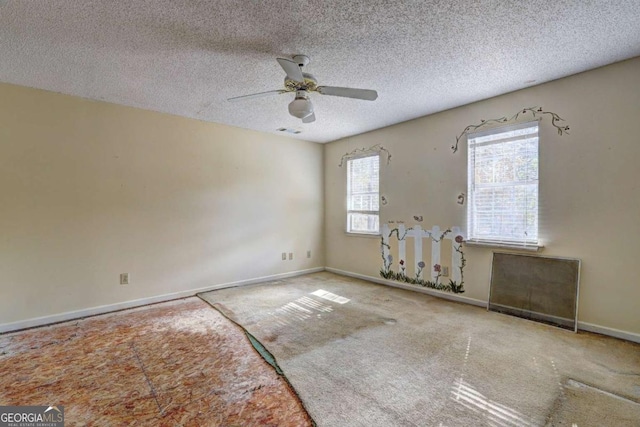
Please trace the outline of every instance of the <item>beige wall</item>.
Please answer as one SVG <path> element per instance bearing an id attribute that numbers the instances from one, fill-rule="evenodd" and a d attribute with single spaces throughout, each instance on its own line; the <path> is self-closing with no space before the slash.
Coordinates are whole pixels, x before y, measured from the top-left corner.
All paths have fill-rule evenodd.
<path id="1" fill-rule="evenodd" d="M 466 191 L 466 145 L 456 155 L 449 149 L 456 137 L 467 125 L 486 119 L 512 115 L 522 107 L 541 106 L 562 116 L 570 127 L 570 135 L 558 136 L 548 119 L 544 119 L 540 128 L 540 236 L 546 247 L 540 255 L 574 257 L 582 260 L 579 311 L 579 321 L 640 334 L 640 238 L 640 142 L 638 121 L 640 117 L 640 57 L 599 69 L 328 144 L 325 150 L 325 206 L 327 266 L 364 275 L 377 277 L 381 264 L 378 239 L 345 235 L 345 168 L 338 168 L 342 155 L 354 149 L 381 144 L 392 152 L 392 161 L 381 171 L 381 191 L 390 202 L 381 210 L 381 221 L 400 220 L 413 225 L 413 215 L 424 215 L 423 226 L 466 226 L 466 207 L 456 204 L 456 195 Z M 485 248 L 466 248 L 468 264 L 465 274 L 465 296 L 487 301 L 492 250 Z"/>
<path id="2" fill-rule="evenodd" d="M 423 225 L 465 225 L 465 207 L 456 203 L 457 194 L 466 191 L 466 148 L 453 155 L 449 147 L 465 126 L 487 118 L 509 115 L 524 106 L 542 106 L 563 116 L 571 127 L 571 135 L 559 137 L 546 118 L 541 125 L 541 197 L 540 234 L 546 246 L 541 255 L 575 257 L 583 260 L 579 316 L 581 321 L 640 334 L 640 296 L 639 183 L 640 140 L 636 126 L 640 110 L 640 58 L 610 66 L 358 136 L 322 145 L 4 84 L 0 84 L 0 324 L 322 266 L 376 277 L 380 266 L 379 239 L 345 235 L 345 168 L 337 167 L 344 152 L 381 143 L 393 153 L 391 164 L 382 169 L 382 192 L 390 201 L 382 211 L 382 220 L 403 220 L 412 225 L 412 215 L 424 215 Z M 492 249 L 467 248 L 466 296 L 486 301 Z M 118 274 L 131 273 L 131 285 L 119 286 Z M 296 253 L 294 261 L 280 261 L 282 251 Z"/>
<path id="3" fill-rule="evenodd" d="M 236 281 L 323 266 L 323 145 L 150 112 L 0 83 L 0 324 L 221 284 Z M 131 274 L 131 285 L 119 286 L 119 273 Z M 281 261 L 281 252 L 295 252 L 294 261 Z M 306 259 L 306 250 L 312 250 L 312 259 Z"/>

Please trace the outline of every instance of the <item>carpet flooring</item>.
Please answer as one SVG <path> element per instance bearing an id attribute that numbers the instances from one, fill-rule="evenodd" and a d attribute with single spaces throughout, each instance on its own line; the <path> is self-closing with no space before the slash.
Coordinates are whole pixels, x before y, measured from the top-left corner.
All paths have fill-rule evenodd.
<path id="1" fill-rule="evenodd" d="M 199 295 L 246 329 L 259 340 L 274 357 L 319 426 L 567 426 L 640 426 L 640 345 L 595 334 L 572 332 L 423 294 L 376 284 L 324 272 L 264 284 L 218 290 Z"/>
<path id="2" fill-rule="evenodd" d="M 312 421 L 287 381 L 262 359 L 242 330 L 200 299 L 194 297 L 186 299 L 143 307 L 25 331 L 0 335 L 0 405 L 63 405 L 66 426 L 129 426 L 312 426 Z"/>

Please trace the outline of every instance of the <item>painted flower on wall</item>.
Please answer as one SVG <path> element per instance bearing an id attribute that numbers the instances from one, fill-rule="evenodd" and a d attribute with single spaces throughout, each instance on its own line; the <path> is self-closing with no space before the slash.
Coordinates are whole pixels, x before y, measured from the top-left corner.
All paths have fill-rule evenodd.
<path id="1" fill-rule="evenodd" d="M 391 267 L 393 260 L 393 256 L 389 253 L 385 258 L 384 254 L 384 250 L 383 253 L 383 259 L 384 265 L 383 270 L 380 271 L 384 278 L 385 276 L 389 276 Z"/>
<path id="2" fill-rule="evenodd" d="M 424 261 L 420 261 L 417 265 L 418 269 L 416 273 L 416 280 L 419 280 L 421 275 L 422 271 L 426 265 Z"/>
<path id="3" fill-rule="evenodd" d="M 434 272 L 438 273 L 437 274 L 435 280 L 435 284 L 437 285 L 439 284 L 439 280 L 442 274 L 441 275 L 441 271 L 442 269 L 440 264 L 436 264 L 433 266 Z"/>
<path id="4" fill-rule="evenodd" d="M 463 236 L 459 235 L 455 237 L 455 242 L 459 244 L 463 243 L 464 239 Z"/>

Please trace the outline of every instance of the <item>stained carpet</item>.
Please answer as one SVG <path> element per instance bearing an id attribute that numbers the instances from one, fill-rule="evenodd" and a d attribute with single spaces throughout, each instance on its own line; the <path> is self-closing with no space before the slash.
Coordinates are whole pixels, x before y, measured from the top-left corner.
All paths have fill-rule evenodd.
<path id="1" fill-rule="evenodd" d="M 636 426 L 640 425 L 634 411 L 640 399 L 640 345 L 594 334 L 573 332 L 410 291 L 379 285 L 324 272 L 256 285 L 212 291 L 201 296 L 244 327 L 273 355 L 319 426 L 432 426 L 441 427 L 464 426 Z M 605 395 L 574 389 L 577 382 L 606 391 Z M 624 399 L 611 399 L 612 394 Z"/>
<path id="2" fill-rule="evenodd" d="M 171 426 L 312 426 L 312 421 L 287 381 L 266 362 L 252 346 L 244 331 L 197 297 L 180 300 L 0 336 L 0 405 L 64 405 L 67 426 L 86 425 L 114 426 L 121 425 Z"/>

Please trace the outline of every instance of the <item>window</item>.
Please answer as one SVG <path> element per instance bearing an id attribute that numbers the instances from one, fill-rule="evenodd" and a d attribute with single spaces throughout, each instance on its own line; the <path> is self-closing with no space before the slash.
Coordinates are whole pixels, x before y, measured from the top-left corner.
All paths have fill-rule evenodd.
<path id="1" fill-rule="evenodd" d="M 354 158 L 347 160 L 347 232 L 353 233 L 374 234 L 379 234 L 379 154 L 370 156 Z"/>
<path id="2" fill-rule="evenodd" d="M 468 237 L 470 241 L 521 245 L 538 244 L 538 123 L 537 121 L 468 134 L 468 203 L 467 207 Z"/>

